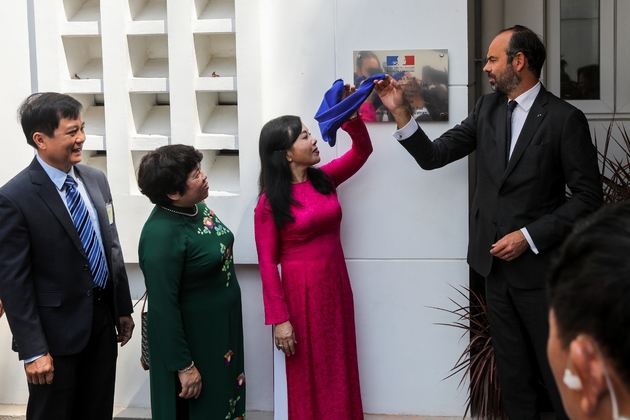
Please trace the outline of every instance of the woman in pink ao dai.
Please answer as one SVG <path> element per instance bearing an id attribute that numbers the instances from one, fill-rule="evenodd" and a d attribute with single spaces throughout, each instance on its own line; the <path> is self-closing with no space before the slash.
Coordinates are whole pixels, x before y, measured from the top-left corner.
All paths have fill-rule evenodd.
<path id="1" fill-rule="evenodd" d="M 274 325 L 275 346 L 285 354 L 289 420 L 363 419 L 357 357 L 353 297 L 340 238 L 341 209 L 335 189 L 360 169 L 372 151 L 372 144 L 364 122 L 358 117 L 350 118 L 342 127 L 352 138 L 352 148 L 342 156 L 319 168 L 313 167 L 320 159 L 316 140 L 297 116 L 283 116 L 268 122 L 261 131 L 259 147 L 261 160 L 260 195 L 255 211 L 255 235 L 262 281 L 266 323 Z"/>

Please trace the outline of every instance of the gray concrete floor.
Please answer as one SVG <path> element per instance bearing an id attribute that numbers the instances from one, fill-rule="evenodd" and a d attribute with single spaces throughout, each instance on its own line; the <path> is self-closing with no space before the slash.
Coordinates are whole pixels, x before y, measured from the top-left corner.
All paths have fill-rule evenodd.
<path id="1" fill-rule="evenodd" d="M 150 420 L 150 409 L 146 408 L 131 408 L 116 406 L 114 410 L 114 420 Z M 461 417 L 440 417 L 418 416 L 382 415 L 369 414 L 365 414 L 365 420 L 461 420 Z M 25 420 L 26 405 L 0 405 L 0 420 Z M 247 420 L 273 420 L 273 412 L 249 411 L 246 415 Z M 543 420 L 554 420 L 553 416 Z"/>
<path id="2" fill-rule="evenodd" d="M 116 406 L 114 410 L 114 420 L 150 420 L 150 409 L 146 408 L 129 408 Z M 26 405 L 0 405 L 0 420 L 25 420 Z M 246 413 L 247 420 L 273 420 L 273 413 L 271 412 L 250 411 Z"/>

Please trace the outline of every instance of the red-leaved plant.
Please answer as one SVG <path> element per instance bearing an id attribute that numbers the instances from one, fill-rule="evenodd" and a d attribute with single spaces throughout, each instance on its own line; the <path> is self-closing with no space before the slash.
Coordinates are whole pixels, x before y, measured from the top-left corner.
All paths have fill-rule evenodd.
<path id="1" fill-rule="evenodd" d="M 624 125 L 620 125 L 613 120 L 609 124 L 603 146 L 603 151 L 600 151 L 598 147 L 599 160 L 601 164 L 601 174 L 603 185 L 604 203 L 616 203 L 626 201 L 630 199 L 630 138 Z M 614 146 L 613 142 L 621 148 L 620 152 L 615 153 L 611 152 L 611 146 Z M 613 130 L 615 126 L 618 128 L 621 138 L 615 138 L 613 134 Z M 597 136 L 595 133 L 595 145 L 598 146 Z"/>
<path id="2" fill-rule="evenodd" d="M 463 305 L 450 298 L 448 299 L 455 305 L 455 309 L 434 308 L 457 316 L 457 320 L 450 323 L 439 323 L 437 324 L 463 329 L 462 338 L 470 339 L 469 343 L 446 379 L 463 372 L 459 387 L 463 386 L 467 378 L 469 379 L 468 390 L 468 398 L 466 404 L 466 410 L 463 417 L 470 413 L 472 417 L 490 420 L 504 420 L 508 418 L 501 401 L 501 396 L 492 340 L 490 330 L 488 310 L 483 296 L 467 287 L 462 285 L 461 290 L 452 286 L 469 304 Z"/>

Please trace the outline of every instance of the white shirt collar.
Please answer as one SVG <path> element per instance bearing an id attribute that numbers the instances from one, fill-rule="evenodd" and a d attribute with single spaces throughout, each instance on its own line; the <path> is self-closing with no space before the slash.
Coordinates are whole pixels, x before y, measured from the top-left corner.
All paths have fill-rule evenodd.
<path id="1" fill-rule="evenodd" d="M 515 99 L 519 107 L 523 108 L 527 112 L 528 112 L 541 89 L 541 85 L 540 81 L 527 91 L 523 93 L 516 98 Z"/>

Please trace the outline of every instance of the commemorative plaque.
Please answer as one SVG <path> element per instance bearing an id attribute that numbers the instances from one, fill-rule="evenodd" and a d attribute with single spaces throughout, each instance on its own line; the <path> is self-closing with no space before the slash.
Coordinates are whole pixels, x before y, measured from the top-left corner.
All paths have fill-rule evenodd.
<path id="1" fill-rule="evenodd" d="M 413 116 L 418 122 L 435 121 L 448 121 L 448 55 L 447 50 L 366 50 L 362 51 L 354 51 L 354 83 L 357 87 L 371 76 L 380 73 L 389 74 L 401 84 L 405 92 L 405 96 Z M 374 91 L 362 105 L 360 111 L 364 121 L 378 122 L 393 121 L 393 117 L 382 104 L 377 93 Z"/>

